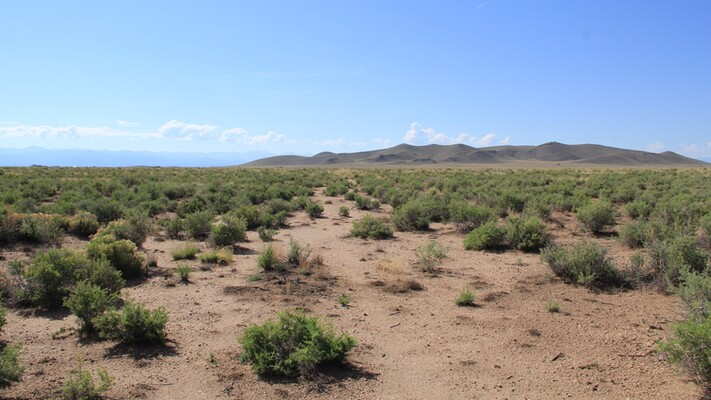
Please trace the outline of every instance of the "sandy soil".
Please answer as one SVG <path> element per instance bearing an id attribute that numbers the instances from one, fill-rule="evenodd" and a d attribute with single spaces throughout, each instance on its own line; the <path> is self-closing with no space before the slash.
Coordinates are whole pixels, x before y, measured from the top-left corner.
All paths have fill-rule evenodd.
<path id="1" fill-rule="evenodd" d="M 559 398 L 594 399 L 697 399 L 701 393 L 698 387 L 656 353 L 657 341 L 670 335 L 670 324 L 681 317 L 676 299 L 651 289 L 614 293 L 598 293 L 558 282 L 536 255 L 513 251 L 502 253 L 464 251 L 463 236 L 448 225 L 435 224 L 429 233 L 396 233 L 395 240 L 377 241 L 347 237 L 352 223 L 364 214 L 353 209 L 350 218 L 338 217 L 338 206 L 353 204 L 340 198 L 325 197 L 319 193 L 315 199 L 326 202 L 324 217 L 313 220 L 299 212 L 289 219 L 289 228 L 278 231 L 276 246 L 286 250 L 290 238 L 309 245 L 325 262 L 313 271 L 294 271 L 285 278 L 274 275 L 249 283 L 246 278 L 257 271 L 254 258 L 263 245 L 252 231 L 248 243 L 241 244 L 231 265 L 201 270 L 199 261 L 188 262 L 196 268 L 188 285 L 181 284 L 169 273 L 178 265 L 169 255 L 178 242 L 151 237 L 142 248 L 159 261 L 148 279 L 125 288 L 122 295 L 153 307 L 164 306 L 169 312 L 168 346 L 135 348 L 79 337 L 71 328 L 76 327 L 76 318 L 66 312 L 10 311 L 2 339 L 23 345 L 22 363 L 27 367 L 22 382 L 0 393 L 0 398 L 17 399 L 57 398 L 69 372 L 81 357 L 88 369 L 105 368 L 117 382 L 106 394 L 110 399 L 269 399 L 302 398 L 425 399 L 544 399 Z M 236 338 L 249 323 L 261 323 L 285 308 L 302 307 L 331 320 L 336 330 L 350 333 L 360 342 L 349 357 L 349 366 L 325 368 L 317 383 L 295 380 L 260 379 L 238 361 L 240 348 Z M 435 274 L 421 273 L 416 267 L 414 249 L 434 238 L 450 250 Z M 557 215 L 550 228 L 559 243 L 571 243 L 583 236 L 572 215 Z M 453 300 L 465 286 L 475 289 L 477 307 L 456 307 Z M 595 239 L 611 248 L 611 255 L 623 263 L 631 253 L 609 238 Z M 412 279 L 423 285 L 425 290 L 396 293 L 391 289 Z M 4 252 L 2 263 L 35 250 L 19 248 Z M 560 302 L 561 313 L 550 313 L 545 309 L 547 300 Z M 336 299 L 343 293 L 354 299 L 348 307 L 341 306 Z M 68 239 L 68 245 L 81 246 L 77 239 Z M 388 215 L 386 206 L 375 214 Z"/>

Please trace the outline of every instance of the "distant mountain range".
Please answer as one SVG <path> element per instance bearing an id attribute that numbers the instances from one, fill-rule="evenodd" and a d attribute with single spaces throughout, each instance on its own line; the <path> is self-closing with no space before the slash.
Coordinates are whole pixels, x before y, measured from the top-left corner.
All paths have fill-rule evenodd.
<path id="1" fill-rule="evenodd" d="M 206 153 L 188 152 L 158 152 L 114 151 L 72 149 L 47 149 L 36 147 L 31 147 L 23 149 L 0 148 L 0 166 L 28 166 L 33 165 L 56 166 L 103 167 L 152 166 L 168 167 L 172 166 L 185 167 L 207 167 L 230 166 L 238 165 L 253 160 L 273 155 L 267 152 L 253 152 L 247 153 L 225 152 Z"/>
<path id="2" fill-rule="evenodd" d="M 673 152 L 654 153 L 616 148 L 593 144 L 568 145 L 556 142 L 551 142 L 536 146 L 499 146 L 476 148 L 462 144 L 416 146 L 404 144 L 385 149 L 353 153 L 342 153 L 322 152 L 311 157 L 297 156 L 274 156 L 250 162 L 244 166 L 262 167 L 267 166 L 317 166 L 400 165 L 427 165 L 436 164 L 453 165 L 457 164 L 508 165 L 570 165 L 649 166 L 708 166 L 706 162 L 682 156 Z"/>

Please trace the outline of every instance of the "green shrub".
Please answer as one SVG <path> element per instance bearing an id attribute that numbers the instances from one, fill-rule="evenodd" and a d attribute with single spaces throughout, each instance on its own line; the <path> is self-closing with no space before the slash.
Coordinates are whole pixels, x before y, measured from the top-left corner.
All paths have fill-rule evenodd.
<path id="1" fill-rule="evenodd" d="M 419 247 L 415 249 L 415 253 L 418 259 L 418 265 L 421 271 L 426 272 L 432 271 L 441 260 L 447 257 L 447 248 L 432 239 L 428 244 Z"/>
<path id="2" fill-rule="evenodd" d="M 211 227 L 211 241 L 216 247 L 231 246 L 238 242 L 242 242 L 246 241 L 247 237 L 246 233 L 247 229 L 247 222 L 240 218 L 229 215 L 223 215 L 219 224 Z"/>
<path id="3" fill-rule="evenodd" d="M 350 304 L 352 300 L 351 296 L 350 296 L 346 294 L 343 294 L 338 297 L 338 302 L 342 307 L 346 307 Z"/>
<path id="4" fill-rule="evenodd" d="M 259 237 L 262 242 L 271 242 L 274 240 L 273 238 L 277 232 L 273 229 L 271 229 L 261 226 L 257 228 L 257 230 Z"/>
<path id="5" fill-rule="evenodd" d="M 674 336 L 661 344 L 660 349 L 668 355 L 669 362 L 676 364 L 680 364 L 687 368 L 700 385 L 702 385 L 707 392 L 711 390 L 711 316 L 707 316 L 699 318 L 688 319 L 673 325 Z"/>
<path id="6" fill-rule="evenodd" d="M 118 294 L 125 284 L 125 281 L 122 277 L 122 273 L 113 267 L 109 261 L 104 257 L 88 260 L 84 267 L 78 270 L 76 276 L 76 280 L 79 281 L 85 280 L 106 290 L 110 294 L 114 293 Z"/>
<path id="7" fill-rule="evenodd" d="M 506 240 L 510 246 L 519 250 L 530 251 L 536 251 L 547 245 L 550 240 L 549 236 L 546 231 L 545 223 L 539 217 L 512 217 L 507 220 L 506 228 Z"/>
<path id="8" fill-rule="evenodd" d="M 165 325 L 168 320 L 168 315 L 163 307 L 150 311 L 142 305 L 128 301 L 127 300 L 122 311 L 110 310 L 93 320 L 94 325 L 99 333 L 100 337 L 113 340 L 117 340 L 127 344 L 161 344 L 165 342 L 167 338 L 165 331 Z"/>
<path id="9" fill-rule="evenodd" d="M 186 265 L 179 265 L 176 269 L 176 271 L 179 277 L 181 283 L 188 284 L 190 281 L 190 275 L 192 271 L 192 268 Z"/>
<path id="10" fill-rule="evenodd" d="M 648 248 L 648 252 L 651 266 L 654 271 L 657 281 L 664 290 L 673 291 L 673 288 L 677 287 L 683 274 L 687 272 L 698 273 L 704 272 L 708 265 L 708 252 L 698 247 L 694 237 L 682 236 L 664 241 L 654 241 Z"/>
<path id="11" fill-rule="evenodd" d="M 643 248 L 646 240 L 646 223 L 642 222 L 631 222 L 621 227 L 619 231 L 619 238 L 621 242 L 625 245 L 630 248 Z"/>
<path id="12" fill-rule="evenodd" d="M 70 219 L 69 226 L 69 232 L 74 234 L 80 237 L 86 238 L 96 233 L 100 226 L 97 218 L 95 215 L 85 211 L 81 211 Z"/>
<path id="13" fill-rule="evenodd" d="M 165 231 L 167 236 L 172 239 L 179 239 L 184 229 L 184 222 L 178 215 L 168 220 L 165 226 Z"/>
<path id="14" fill-rule="evenodd" d="M 93 319 L 101 315 L 107 310 L 115 305 L 118 299 L 117 293 L 111 293 L 97 285 L 91 283 L 87 281 L 81 281 L 75 287 L 71 294 L 64 300 L 64 304 L 73 314 L 79 318 L 82 331 L 87 332 L 94 330 Z"/>
<path id="15" fill-rule="evenodd" d="M 382 218 L 374 218 L 369 214 L 367 214 L 362 217 L 360 221 L 355 221 L 350 232 L 352 236 L 364 238 L 383 239 L 391 238 L 393 235 L 393 231 L 389 224 Z"/>
<path id="16" fill-rule="evenodd" d="M 321 217 L 324 211 L 324 206 L 321 204 L 317 202 L 311 201 L 309 200 L 305 206 L 305 210 L 310 217 L 312 218 L 316 218 Z"/>
<path id="17" fill-rule="evenodd" d="M 14 346 L 6 346 L 0 353 L 0 389 L 6 389 L 14 383 L 20 381 L 24 369 L 19 362 L 20 346 L 16 345 Z"/>
<path id="18" fill-rule="evenodd" d="M 186 231 L 189 236 L 195 239 L 203 239 L 207 237 L 211 231 L 212 225 L 212 221 L 214 217 L 213 213 L 209 211 L 198 211 L 185 216 L 184 225 Z"/>
<path id="19" fill-rule="evenodd" d="M 107 259 L 111 264 L 115 268 L 121 272 L 124 279 L 129 279 L 141 277 L 145 274 L 145 261 L 142 255 L 138 251 L 137 247 L 132 241 L 126 240 L 118 240 L 110 235 L 96 237 L 90 241 L 86 248 L 89 258 L 95 260 L 103 258 Z"/>
<path id="20" fill-rule="evenodd" d="M 116 220 L 111 222 L 104 228 L 97 232 L 95 239 L 104 236 L 111 236 L 118 240 L 128 240 L 132 242 L 137 246 L 141 246 L 145 241 L 147 237 L 152 231 L 152 225 L 150 219 L 145 215 L 137 212 L 133 212 L 125 219 Z"/>
<path id="21" fill-rule="evenodd" d="M 83 362 L 80 361 L 78 366 L 70 372 L 69 377 L 62 390 L 62 400 L 98 400 L 102 398 L 101 394 L 112 387 L 114 380 L 104 369 L 97 369 L 97 373 L 99 380 L 98 385 L 94 380 L 90 372 L 83 368 Z"/>
<path id="22" fill-rule="evenodd" d="M 179 244 L 176 248 L 171 250 L 171 255 L 174 260 L 189 260 L 194 259 L 200 250 L 198 244 L 190 242 Z"/>
<path id="23" fill-rule="evenodd" d="M 615 211 L 612 205 L 608 202 L 600 200 L 579 208 L 576 213 L 578 218 L 583 225 L 592 232 L 596 234 L 600 233 L 606 228 L 614 226 L 615 222 Z"/>
<path id="24" fill-rule="evenodd" d="M 582 241 L 569 250 L 563 247 L 548 247 L 543 249 L 541 253 L 542 261 L 548 264 L 552 271 L 566 282 L 575 283 L 585 286 L 591 286 L 603 288 L 616 285 L 620 286 L 624 284 L 622 277 L 607 258 L 607 251 L 592 241 Z"/>
<path id="25" fill-rule="evenodd" d="M 344 206 L 340 206 L 339 209 L 339 216 L 345 218 L 349 217 L 350 213 L 350 211 L 348 207 Z"/>
<path id="26" fill-rule="evenodd" d="M 60 224 L 58 220 L 49 215 L 43 214 L 26 214 L 21 217 L 19 229 L 19 239 L 24 241 L 43 244 L 52 243 L 56 242 L 61 238 L 62 232 Z"/>
<path id="27" fill-rule="evenodd" d="M 289 243 L 289 247 L 287 255 L 287 263 L 290 265 L 295 267 L 305 265 L 311 253 L 311 249 L 307 246 L 302 246 L 296 240 L 291 239 Z"/>
<path id="28" fill-rule="evenodd" d="M 706 272 L 699 273 L 691 272 L 683 272 L 681 278 L 681 283 L 675 292 L 681 298 L 682 302 L 687 308 L 688 318 L 695 319 L 702 319 L 711 315 L 711 276 Z"/>
<path id="29" fill-rule="evenodd" d="M 26 297 L 35 304 L 52 307 L 61 305 L 64 297 L 69 293 L 75 282 L 76 272 L 88 262 L 80 253 L 66 249 L 52 249 L 38 254 L 33 258 L 24 274 L 27 286 Z"/>
<path id="30" fill-rule="evenodd" d="M 455 299 L 455 305 L 462 307 L 471 307 L 475 305 L 475 300 L 474 293 L 469 289 L 464 289 Z"/>
<path id="31" fill-rule="evenodd" d="M 456 229 L 462 233 L 468 233 L 486 223 L 491 221 L 495 218 L 494 211 L 489 208 L 470 205 L 466 203 L 461 204 L 455 203 L 450 206 L 450 220 L 456 224 Z"/>
<path id="32" fill-rule="evenodd" d="M 282 268 L 281 262 L 280 261 L 273 246 L 268 244 L 258 255 L 256 261 L 258 267 L 265 271 L 269 271 L 278 270 Z"/>
<path id="33" fill-rule="evenodd" d="M 429 229 L 430 217 L 429 210 L 422 201 L 416 200 L 412 200 L 404 204 L 393 212 L 393 222 L 397 230 L 402 231 L 425 231 Z"/>
<path id="34" fill-rule="evenodd" d="M 359 195 L 360 194 L 354 194 L 352 200 L 355 200 L 355 204 L 357 209 L 362 210 L 367 210 L 376 209 L 380 207 L 378 200 Z"/>
<path id="35" fill-rule="evenodd" d="M 506 232 L 504 228 L 498 226 L 496 222 L 492 220 L 469 232 L 464 241 L 464 246 L 466 250 L 475 250 L 498 249 L 506 246 Z"/>
<path id="36" fill-rule="evenodd" d="M 550 313 L 560 313 L 561 310 L 560 305 L 561 304 L 554 300 L 550 300 L 546 302 L 546 310 Z"/>
<path id="37" fill-rule="evenodd" d="M 0 333 L 6 322 L 6 311 L 4 307 L 0 306 Z"/>
<path id="38" fill-rule="evenodd" d="M 243 362 L 251 364 L 254 372 L 258 374 L 272 373 L 280 375 L 291 376 L 301 374 L 309 377 L 319 364 L 330 362 L 338 362 L 343 360 L 348 352 L 356 346 L 356 340 L 347 334 L 337 336 L 331 327 L 320 322 L 317 317 L 310 317 L 300 312 L 294 312 L 284 311 L 279 314 L 276 322 L 270 320 L 261 325 L 250 325 L 239 339 L 243 349 L 241 358 Z"/>

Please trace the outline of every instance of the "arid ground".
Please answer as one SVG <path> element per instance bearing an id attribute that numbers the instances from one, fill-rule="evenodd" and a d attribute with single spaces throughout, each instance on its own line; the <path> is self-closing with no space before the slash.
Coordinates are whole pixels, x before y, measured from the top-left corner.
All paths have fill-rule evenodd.
<path id="1" fill-rule="evenodd" d="M 508 251 L 499 253 L 463 250 L 463 237 L 451 225 L 433 224 L 430 233 L 396 233 L 394 239 L 378 241 L 349 237 L 350 224 L 366 212 L 353 209 L 349 218 L 338 216 L 339 206 L 353 204 L 340 197 L 325 197 L 319 189 L 314 199 L 326 203 L 323 218 L 311 219 L 301 210 L 288 219 L 289 228 L 278 231 L 275 246 L 285 251 L 290 238 L 312 248 L 312 257 L 322 257 L 323 264 L 285 274 L 268 274 L 260 281 L 248 282 L 246 278 L 257 271 L 255 256 L 264 246 L 255 232 L 249 232 L 249 241 L 238 246 L 232 265 L 203 268 L 198 260 L 189 262 L 194 268 L 189 284 L 179 284 L 170 250 L 178 244 L 158 233 L 143 244 L 143 252 L 156 257 L 158 267 L 152 268 L 148 279 L 126 287 L 122 295 L 153 307 L 164 306 L 169 314 L 167 346 L 135 348 L 78 336 L 76 318 L 66 311 L 51 313 L 11 308 L 3 337 L 22 346 L 23 381 L 0 393 L 7 399 L 57 398 L 78 358 L 92 371 L 101 367 L 116 379 L 114 387 L 105 394 L 110 399 L 283 399 L 290 398 L 439 399 L 697 399 L 702 391 L 657 351 L 658 341 L 670 335 L 670 324 L 682 318 L 677 299 L 652 289 L 598 293 L 558 281 L 536 254 Z M 315 381 L 260 378 L 239 361 L 240 347 L 237 338 L 248 325 L 274 318 L 278 311 L 298 307 L 330 320 L 337 331 L 348 332 L 359 341 L 345 366 L 324 367 Z M 448 255 L 433 273 L 422 273 L 416 266 L 415 248 L 433 239 L 448 247 Z M 589 235 L 578 228 L 573 214 L 555 213 L 548 227 L 558 243 L 572 242 Z M 610 255 L 623 265 L 632 252 L 611 238 L 590 238 L 610 248 Z M 18 245 L 3 252 L 3 265 L 12 258 L 28 258 L 36 249 Z M 474 289 L 476 307 L 457 307 L 453 299 L 466 287 Z M 85 243 L 66 236 L 63 246 L 80 247 Z M 548 312 L 546 305 L 550 300 L 560 303 L 560 313 Z M 344 307 L 337 299 L 347 293 L 353 301 Z M 387 205 L 372 213 L 388 216 Z"/>

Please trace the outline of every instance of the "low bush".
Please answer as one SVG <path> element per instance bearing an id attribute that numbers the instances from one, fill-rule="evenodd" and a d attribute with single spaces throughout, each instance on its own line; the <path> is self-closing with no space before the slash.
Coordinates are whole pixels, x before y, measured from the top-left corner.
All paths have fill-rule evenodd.
<path id="1" fill-rule="evenodd" d="M 691 318 L 673 325 L 674 336 L 666 341 L 661 343 L 660 348 L 663 352 L 667 354 L 669 362 L 682 365 L 691 372 L 691 374 L 707 393 L 711 390 L 711 316 L 706 316 L 698 318 Z"/>
<path id="2" fill-rule="evenodd" d="M 5 347 L 0 353 L 0 389 L 4 389 L 12 385 L 12 384 L 20 381 L 24 368 L 19 364 L 20 346 L 16 345 Z"/>
<path id="3" fill-rule="evenodd" d="M 112 340 L 117 340 L 127 344 L 161 344 L 165 342 L 167 338 L 165 331 L 165 325 L 168 320 L 168 315 L 163 307 L 151 311 L 141 304 L 126 301 L 122 311 L 110 310 L 93 320 L 94 325 L 98 331 L 100 337 Z"/>
<path id="4" fill-rule="evenodd" d="M 471 307 L 475 305 L 475 300 L 474 293 L 469 289 L 464 289 L 455 299 L 455 305 L 462 307 Z"/>
<path id="5" fill-rule="evenodd" d="M 108 294 L 119 293 L 125 284 L 125 281 L 122 277 L 122 273 L 113 267 L 109 261 L 104 257 L 96 259 L 91 259 L 81 268 L 76 272 L 76 280 L 79 281 L 85 280 L 106 290 Z"/>
<path id="6" fill-rule="evenodd" d="M 463 204 L 456 204 L 456 203 L 450 206 L 450 220 L 456 224 L 456 229 L 460 232 L 466 234 L 488 222 L 494 220 L 495 216 L 494 211 L 490 208 L 470 205 L 465 203 Z"/>
<path id="7" fill-rule="evenodd" d="M 350 232 L 352 236 L 364 238 L 381 239 L 387 239 L 393 237 L 393 231 L 389 223 L 385 219 L 372 217 L 370 214 L 366 214 L 359 221 L 355 221 Z"/>
<path id="8" fill-rule="evenodd" d="M 64 298 L 69 292 L 75 283 L 77 270 L 87 263 L 86 259 L 81 253 L 66 249 L 52 249 L 35 255 L 26 271 L 21 272 L 26 283 L 25 292 L 21 296 L 35 304 L 50 307 L 55 307 L 61 305 Z"/>
<path id="9" fill-rule="evenodd" d="M 21 216 L 18 234 L 20 240 L 34 243 L 45 244 L 57 242 L 62 237 L 61 221 L 51 215 L 43 214 L 25 214 Z"/>
<path id="10" fill-rule="evenodd" d="M 99 231 L 94 237 L 97 238 L 109 235 L 119 240 L 128 240 L 132 242 L 137 246 L 141 246 L 145 241 L 147 237 L 152 231 L 152 224 L 147 215 L 137 212 L 133 212 L 128 215 L 126 219 L 115 220 L 111 222 L 104 228 Z"/>
<path id="11" fill-rule="evenodd" d="M 171 250 L 171 255 L 174 260 L 189 260 L 194 259 L 200 250 L 198 244 L 190 242 L 186 242 L 179 245 Z"/>
<path id="12" fill-rule="evenodd" d="M 181 235 L 184 230 L 184 222 L 179 216 L 175 216 L 167 221 L 165 228 L 165 232 L 168 237 L 172 239 L 180 239 Z"/>
<path id="13" fill-rule="evenodd" d="M 223 215 L 220 222 L 216 225 L 212 226 L 210 240 L 214 246 L 218 247 L 227 246 L 232 246 L 238 242 L 243 242 L 247 240 L 247 222 L 240 218 L 229 215 Z"/>
<path id="14" fill-rule="evenodd" d="M 272 245 L 267 245 L 258 255 L 256 261 L 258 267 L 265 271 L 270 271 L 282 269 L 282 265 L 280 260 L 276 253 L 276 251 Z"/>
<path id="15" fill-rule="evenodd" d="M 137 247 L 131 240 L 118 240 L 110 235 L 96 237 L 90 241 L 86 248 L 86 251 L 90 259 L 97 260 L 103 258 L 107 259 L 115 269 L 121 272 L 124 279 L 129 279 L 141 277 L 145 274 L 145 259 L 138 251 Z"/>
<path id="16" fill-rule="evenodd" d="M 578 208 L 576 213 L 579 220 L 585 227 L 595 234 L 598 234 L 607 228 L 615 225 L 615 211 L 612 205 L 606 201 L 600 200 Z"/>
<path id="17" fill-rule="evenodd" d="M 242 362 L 251 364 L 254 372 L 258 374 L 272 373 L 279 375 L 291 376 L 298 375 L 311 376 L 318 365 L 329 362 L 337 362 L 342 361 L 350 350 L 356 346 L 356 341 L 346 333 L 337 336 L 331 326 L 323 323 L 316 317 L 310 317 L 301 312 L 284 311 L 279 314 L 277 321 L 268 321 L 261 325 L 250 325 L 239 339 L 243 349 L 241 357 Z"/>
<path id="18" fill-rule="evenodd" d="M 185 215 L 184 224 L 185 230 L 189 236 L 195 239 L 204 239 L 210 234 L 212 226 L 212 221 L 214 217 L 213 213 L 210 211 L 198 211 Z"/>
<path id="19" fill-rule="evenodd" d="M 301 266 L 306 264 L 311 253 L 311 249 L 307 246 L 303 246 L 296 241 L 291 239 L 289 243 L 289 247 L 287 255 L 287 263 L 292 266 L 296 267 Z"/>
<path id="20" fill-rule="evenodd" d="M 664 241 L 655 240 L 648 247 L 648 253 L 650 260 L 650 265 L 653 270 L 658 283 L 663 290 L 672 291 L 679 285 L 682 275 L 687 272 L 698 273 L 704 272 L 707 268 L 709 255 L 707 251 L 697 246 L 695 238 L 687 236 L 682 236 Z"/>
<path id="21" fill-rule="evenodd" d="M 321 217 L 324 211 L 324 206 L 321 204 L 317 202 L 311 201 L 310 200 L 306 203 L 305 208 L 305 210 L 310 217 L 312 218 L 316 218 Z"/>
<path id="22" fill-rule="evenodd" d="M 192 272 L 192 268 L 190 266 L 184 265 L 178 265 L 176 269 L 176 271 L 180 280 L 180 282 L 186 284 L 190 283 L 190 276 Z"/>
<path id="23" fill-rule="evenodd" d="M 411 200 L 396 209 L 392 216 L 394 225 L 398 231 L 428 231 L 431 217 L 429 210 L 423 202 L 419 200 Z"/>
<path id="24" fill-rule="evenodd" d="M 62 400 L 97 400 L 102 398 L 101 394 L 109 389 L 113 386 L 114 380 L 104 369 L 97 369 L 96 373 L 99 379 L 99 383 L 96 383 L 91 373 L 83 368 L 83 362 L 80 361 L 78 366 L 70 372 L 69 377 L 62 390 Z"/>
<path id="25" fill-rule="evenodd" d="M 415 249 L 415 253 L 418 259 L 418 265 L 421 271 L 426 272 L 431 272 L 441 260 L 447 257 L 447 248 L 437 242 L 432 240 L 427 244 L 419 247 Z"/>
<path id="26" fill-rule="evenodd" d="M 259 237 L 262 242 L 271 242 L 275 239 L 272 238 L 276 235 L 276 230 L 261 226 L 257 228 L 257 230 Z"/>
<path id="27" fill-rule="evenodd" d="M 618 236 L 620 241 L 626 246 L 630 248 L 643 248 L 646 240 L 646 223 L 642 222 L 632 222 L 627 224 L 626 224 L 620 228 Z"/>
<path id="28" fill-rule="evenodd" d="M 348 207 L 344 206 L 340 206 L 339 209 L 339 216 L 345 218 L 349 217 L 350 213 L 350 211 Z"/>
<path id="29" fill-rule="evenodd" d="M 81 211 L 70 219 L 69 224 L 69 232 L 80 237 L 86 238 L 96 233 L 100 226 L 98 219 L 95 215 L 85 211 Z"/>
<path id="30" fill-rule="evenodd" d="M 506 240 L 510 246 L 519 250 L 530 251 L 536 251 L 546 246 L 549 242 L 550 238 L 546 231 L 545 223 L 539 217 L 511 217 L 507 220 L 506 229 Z"/>
<path id="31" fill-rule="evenodd" d="M 469 232 L 464 241 L 464 246 L 466 250 L 487 250 L 504 248 L 506 245 L 506 232 L 504 228 L 498 226 L 496 222 L 492 220 Z"/>
<path id="32" fill-rule="evenodd" d="M 622 278 L 607 257 L 607 251 L 592 241 L 581 241 L 570 250 L 563 247 L 547 247 L 542 250 L 541 255 L 543 262 L 547 263 L 555 275 L 570 283 L 602 288 L 613 286 L 622 286 L 624 283 Z"/>
<path id="33" fill-rule="evenodd" d="M 217 263 L 225 265 L 229 265 L 232 261 L 233 257 L 233 253 L 231 249 L 227 247 L 223 247 L 218 249 L 206 251 L 200 254 L 199 258 L 202 263 L 215 264 Z"/>
<path id="34" fill-rule="evenodd" d="M 91 283 L 87 281 L 80 281 L 74 288 L 71 294 L 64 300 L 64 304 L 73 314 L 79 318 L 80 325 L 80 329 L 85 332 L 90 332 L 94 330 L 93 319 L 101 315 L 107 310 L 115 305 L 118 299 L 117 293 L 111 293 L 97 285 Z"/>

